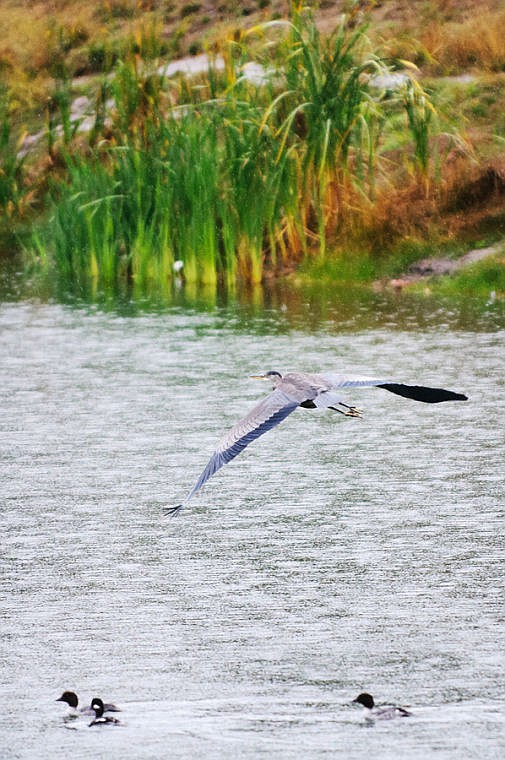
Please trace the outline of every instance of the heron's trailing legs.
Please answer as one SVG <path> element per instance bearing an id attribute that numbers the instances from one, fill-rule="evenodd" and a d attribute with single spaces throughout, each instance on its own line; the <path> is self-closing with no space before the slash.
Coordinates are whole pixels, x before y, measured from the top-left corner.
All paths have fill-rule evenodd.
<path id="1" fill-rule="evenodd" d="M 362 418 L 362 410 L 359 409 L 353 406 L 348 405 L 342 402 L 339 402 L 339 406 L 343 406 L 345 410 L 340 409 L 334 406 L 329 406 L 328 408 L 333 410 L 346 416 Z"/>

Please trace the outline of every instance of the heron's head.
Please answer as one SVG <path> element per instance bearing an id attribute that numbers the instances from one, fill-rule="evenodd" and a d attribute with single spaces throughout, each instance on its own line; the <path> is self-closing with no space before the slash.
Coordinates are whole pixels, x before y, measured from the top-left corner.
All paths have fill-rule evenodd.
<path id="1" fill-rule="evenodd" d="M 251 376 L 250 378 L 263 380 L 272 382 L 275 388 L 282 379 L 282 375 L 276 371 L 271 370 L 264 373 L 256 375 Z"/>

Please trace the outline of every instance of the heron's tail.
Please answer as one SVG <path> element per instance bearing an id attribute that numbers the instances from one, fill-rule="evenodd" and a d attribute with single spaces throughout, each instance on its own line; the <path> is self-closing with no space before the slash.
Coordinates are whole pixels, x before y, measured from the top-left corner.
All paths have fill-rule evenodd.
<path id="1" fill-rule="evenodd" d="M 165 517 L 173 517 L 178 516 L 184 507 L 186 503 L 182 503 L 172 507 L 165 507 L 163 508 L 163 512 Z"/>

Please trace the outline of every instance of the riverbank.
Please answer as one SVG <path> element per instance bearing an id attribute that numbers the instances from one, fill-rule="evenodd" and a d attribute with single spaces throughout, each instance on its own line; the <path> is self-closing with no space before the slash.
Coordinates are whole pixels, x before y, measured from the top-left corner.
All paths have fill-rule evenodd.
<path id="1" fill-rule="evenodd" d="M 401 4 L 356 3 L 332 37 L 327 35 L 340 17 L 334 9 L 320 8 L 311 27 L 308 16 L 273 4 L 247 16 L 227 15 L 227 31 L 215 17 L 207 18 L 210 69 L 198 76 L 182 74 L 167 41 L 174 35 L 174 12 L 186 20 L 188 46 L 207 6 L 178 7 L 157 18 L 162 6 L 155 3 L 126 15 L 126 6 L 99 9 L 109 45 L 128 34 L 130 42 L 97 71 L 76 64 L 97 47 L 89 8 L 86 32 L 70 34 L 63 17 L 53 16 L 52 65 L 40 64 L 38 74 L 46 73 L 51 93 L 47 117 L 41 118 L 41 104 L 34 95 L 31 107 L 16 96 L 16 55 L 11 54 L 9 100 L 5 100 L 0 191 L 4 237 L 28 230 L 25 247 L 32 267 L 52 267 L 62 276 L 156 280 L 180 277 L 190 282 L 226 282 L 228 288 L 237 278 L 257 282 L 302 265 L 303 277 L 352 277 L 365 282 L 401 280 L 414 261 L 448 250 L 452 256 L 499 241 L 503 233 L 504 162 L 500 137 L 505 55 L 497 42 L 491 57 L 489 36 L 473 54 L 473 67 L 454 51 L 467 30 L 470 8 L 463 3 L 456 14 L 440 6 L 430 28 L 439 30 L 438 59 L 428 54 L 428 37 Z M 339 79 L 327 90 L 338 59 L 345 88 L 356 78 L 348 125 L 332 104 Z M 496 294 L 504 292 L 500 256 L 494 259 Z M 500 28 L 501 12 L 489 6 L 494 31 Z M 346 60 L 336 58 L 335 43 L 346 45 Z M 186 165 L 187 159 L 201 173 L 189 176 Z M 28 137 L 19 119 L 26 118 L 33 138 Z M 178 155 L 166 151 L 179 140 Z M 141 166 L 147 151 L 155 157 Z M 178 181 L 177 195 L 166 193 Z M 420 56 L 419 40 L 425 45 L 425 56 Z M 307 90 L 311 76 L 318 86 Z M 200 53 L 204 41 L 190 51 Z"/>

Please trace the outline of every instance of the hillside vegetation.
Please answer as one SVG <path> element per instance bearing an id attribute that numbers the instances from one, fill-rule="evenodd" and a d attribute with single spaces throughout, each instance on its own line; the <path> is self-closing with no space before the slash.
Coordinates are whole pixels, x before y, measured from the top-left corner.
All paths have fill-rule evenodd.
<path id="1" fill-rule="evenodd" d="M 437 249 L 450 254 L 503 238 L 505 178 L 505 111 L 505 11 L 501 2 L 355 2 L 287 3 L 264 0 L 212 3 L 112 0 L 83 4 L 67 0 L 48 2 L 4 0 L 0 8 L 2 39 L 0 43 L 0 225 L 4 250 L 22 241 L 32 260 L 61 276 L 91 281 L 168 282 L 174 275 L 174 263 L 182 260 L 187 281 L 234 284 L 239 279 L 254 281 L 311 260 L 311 275 L 338 277 L 350 272 L 394 275 L 413 260 Z M 162 65 L 186 55 L 208 54 L 210 68 L 194 78 L 163 76 Z M 499 256 L 492 263 L 495 290 L 504 289 Z M 253 62 L 268 76 L 255 82 L 244 75 Z"/>

